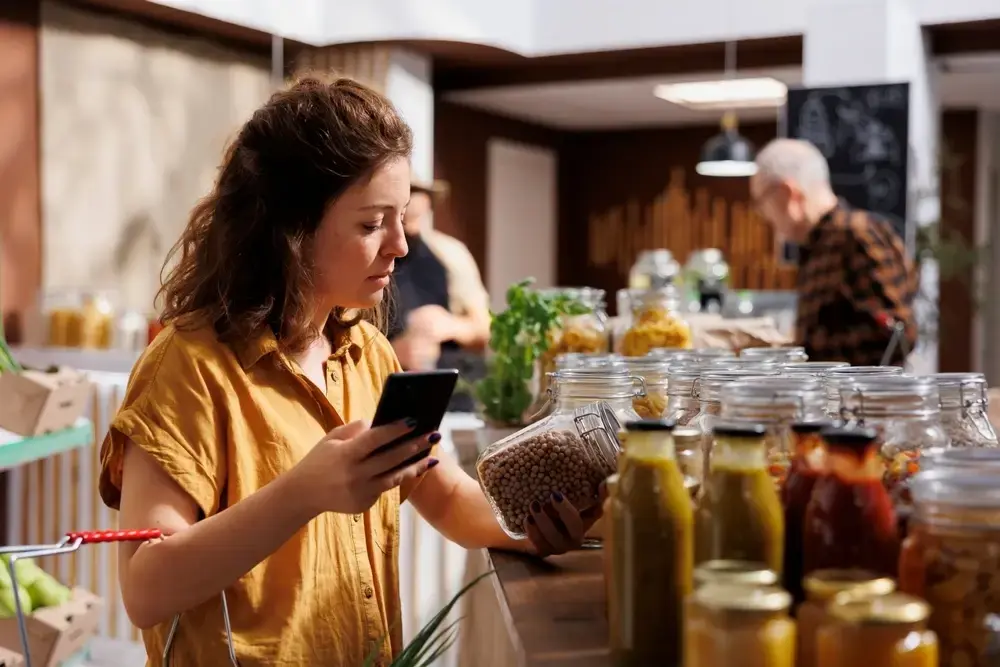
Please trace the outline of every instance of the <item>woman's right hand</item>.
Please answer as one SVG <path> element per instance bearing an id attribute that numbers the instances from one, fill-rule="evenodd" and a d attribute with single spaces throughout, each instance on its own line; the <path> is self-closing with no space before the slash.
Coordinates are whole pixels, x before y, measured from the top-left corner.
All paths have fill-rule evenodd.
<path id="1" fill-rule="evenodd" d="M 371 507 L 382 493 L 420 476 L 437 464 L 437 459 L 429 458 L 401 467 L 410 458 L 428 450 L 440 441 L 440 433 L 433 433 L 408 440 L 383 452 L 374 453 L 378 448 L 411 432 L 414 427 L 405 421 L 372 428 L 365 421 L 355 421 L 334 429 L 321 439 L 294 469 L 302 492 L 308 494 L 316 513 L 329 512 L 352 514 L 363 512 Z"/>

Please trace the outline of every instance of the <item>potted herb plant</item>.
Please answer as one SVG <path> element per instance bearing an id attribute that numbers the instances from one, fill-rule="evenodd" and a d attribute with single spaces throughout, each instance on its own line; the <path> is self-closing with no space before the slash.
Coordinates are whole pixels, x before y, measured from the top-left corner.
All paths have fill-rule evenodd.
<path id="1" fill-rule="evenodd" d="M 514 432 L 525 425 L 536 397 L 535 384 L 535 372 L 538 360 L 549 347 L 552 333 L 563 316 L 587 313 L 586 306 L 563 295 L 542 293 L 532 287 L 533 279 L 527 279 L 510 286 L 506 295 L 507 309 L 492 316 L 489 346 L 490 353 L 487 376 L 478 382 L 474 389 L 486 426 L 479 434 L 481 447 L 496 441 Z"/>

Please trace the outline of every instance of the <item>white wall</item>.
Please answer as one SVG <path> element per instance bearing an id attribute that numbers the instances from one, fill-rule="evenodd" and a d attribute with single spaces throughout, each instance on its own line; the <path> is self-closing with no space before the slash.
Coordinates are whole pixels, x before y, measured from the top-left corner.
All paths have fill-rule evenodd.
<path id="1" fill-rule="evenodd" d="M 446 40 L 494 46 L 526 55 L 540 55 L 712 41 L 805 33 L 807 7 L 818 4 L 836 4 L 844 0 L 620 0 L 511 0 L 367 0 L 349 3 L 345 0 L 295 0 L 295 11 L 288 11 L 284 3 L 273 0 L 153 0 L 163 4 L 318 45 L 404 39 Z M 1000 17 L 1000 4 L 995 0 L 907 0 L 923 24 L 969 21 Z"/>
<path id="2" fill-rule="evenodd" d="M 500 139 L 491 139 L 488 144 L 487 163 L 487 288 L 491 296 L 491 306 L 496 312 L 504 309 L 506 288 L 511 284 L 529 276 L 534 277 L 539 288 L 556 285 L 557 233 L 557 155 L 550 149 L 516 143 Z"/>

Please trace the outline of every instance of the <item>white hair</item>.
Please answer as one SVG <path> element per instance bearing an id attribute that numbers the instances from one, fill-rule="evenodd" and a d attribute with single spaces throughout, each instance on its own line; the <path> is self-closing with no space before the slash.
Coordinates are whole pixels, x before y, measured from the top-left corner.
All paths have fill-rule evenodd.
<path id="1" fill-rule="evenodd" d="M 779 181 L 793 181 L 807 194 L 830 189 L 830 174 L 827 160 L 817 147 L 806 140 L 780 138 L 771 141 L 757 153 L 758 177 L 766 182 Z"/>

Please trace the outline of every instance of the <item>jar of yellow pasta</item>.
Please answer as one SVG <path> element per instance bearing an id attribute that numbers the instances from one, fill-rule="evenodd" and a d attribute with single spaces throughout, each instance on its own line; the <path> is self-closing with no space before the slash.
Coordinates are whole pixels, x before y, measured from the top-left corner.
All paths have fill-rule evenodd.
<path id="1" fill-rule="evenodd" d="M 633 407 L 637 414 L 644 419 L 659 419 L 664 417 L 667 407 L 667 375 L 670 363 L 665 360 L 650 356 L 644 357 L 621 357 L 621 361 L 625 364 L 631 375 L 643 378 L 646 390 L 645 395 L 637 396 L 633 399 Z"/>
<path id="2" fill-rule="evenodd" d="M 633 301 L 632 321 L 623 338 L 621 352 L 626 356 L 646 356 L 653 348 L 692 348 L 692 336 L 691 329 L 678 312 L 679 300 L 676 289 L 671 285 L 648 291 L 640 298 Z"/>
<path id="3" fill-rule="evenodd" d="M 604 290 L 585 287 L 581 288 L 555 288 L 546 292 L 547 294 L 558 295 L 577 302 L 587 309 L 585 313 L 564 316 L 559 325 L 549 335 L 549 347 L 540 359 L 540 387 L 542 394 L 547 390 L 549 374 L 557 370 L 556 359 L 564 355 L 574 354 L 585 355 L 602 355 L 610 352 L 610 335 Z"/>

